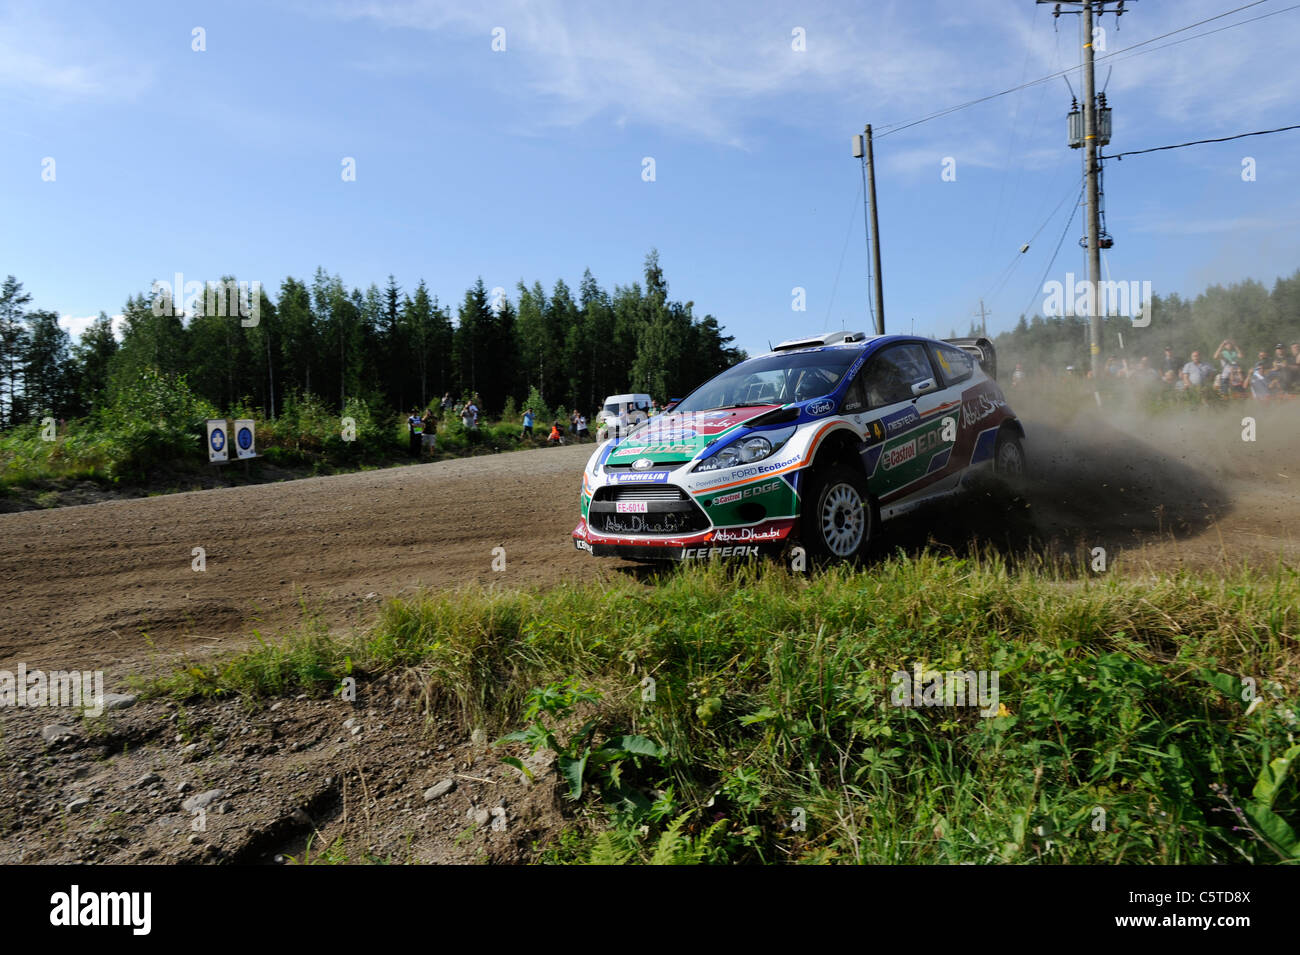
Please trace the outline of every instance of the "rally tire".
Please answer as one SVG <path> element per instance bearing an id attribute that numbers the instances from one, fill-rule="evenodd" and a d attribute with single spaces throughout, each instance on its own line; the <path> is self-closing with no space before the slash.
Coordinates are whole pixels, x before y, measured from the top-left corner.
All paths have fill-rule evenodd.
<path id="1" fill-rule="evenodd" d="M 1028 472 L 1023 443 L 1018 435 L 1012 429 L 1004 427 L 999 433 L 994 452 L 994 472 L 1009 485 L 1017 486 L 1024 482 Z"/>
<path id="2" fill-rule="evenodd" d="M 819 563 L 849 562 L 861 559 L 868 554 L 879 533 L 880 521 L 878 506 L 869 493 L 865 476 L 858 470 L 843 464 L 836 464 L 810 473 L 804 489 L 800 537 L 810 559 Z"/>

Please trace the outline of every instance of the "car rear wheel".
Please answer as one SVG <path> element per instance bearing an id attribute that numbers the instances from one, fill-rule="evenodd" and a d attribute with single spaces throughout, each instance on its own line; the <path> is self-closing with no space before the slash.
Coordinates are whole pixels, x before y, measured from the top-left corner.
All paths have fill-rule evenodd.
<path id="1" fill-rule="evenodd" d="M 845 465 L 836 465 L 823 471 L 814 471 L 804 492 L 804 508 L 801 517 L 803 543 L 812 558 L 827 561 L 851 561 L 864 555 L 875 537 L 879 523 L 878 511 L 867 490 L 865 478 L 861 473 Z"/>
<path id="2" fill-rule="evenodd" d="M 1022 443 L 1019 437 L 1009 429 L 1004 428 L 999 434 L 994 454 L 994 471 L 1007 481 L 1014 482 L 1022 480 L 1026 477 L 1027 467 Z"/>

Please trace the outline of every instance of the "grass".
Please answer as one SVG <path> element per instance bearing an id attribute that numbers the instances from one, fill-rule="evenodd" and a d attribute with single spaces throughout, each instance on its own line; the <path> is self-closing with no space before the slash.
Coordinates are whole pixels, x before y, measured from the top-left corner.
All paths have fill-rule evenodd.
<path id="1" fill-rule="evenodd" d="M 570 679 L 601 694 L 582 716 L 596 720 L 600 740 L 636 732 L 660 743 L 666 755 L 629 764 L 622 782 L 654 795 L 655 817 L 630 819 L 602 808 L 593 794 L 574 807 L 572 829 L 538 852 L 543 861 L 709 861 L 923 863 L 1211 863 L 1300 861 L 1294 834 L 1300 799 L 1286 768 L 1296 755 L 1299 574 L 1282 566 L 1270 574 L 1073 577 L 1044 567 L 1015 569 L 993 557 L 969 559 L 924 555 L 805 577 L 774 566 L 681 568 L 653 582 L 564 586 L 541 593 L 468 590 L 390 601 L 369 631 L 339 641 L 313 622 L 279 642 L 266 641 L 221 663 L 183 668 L 153 688 L 183 698 L 237 694 L 250 701 L 290 693 L 328 694 L 350 673 L 360 680 L 396 668 L 414 668 L 424 679 L 431 709 L 497 734 L 519 728 L 528 691 Z M 981 717 L 978 707 L 895 705 L 895 672 L 921 670 L 997 672 L 999 716 Z"/>

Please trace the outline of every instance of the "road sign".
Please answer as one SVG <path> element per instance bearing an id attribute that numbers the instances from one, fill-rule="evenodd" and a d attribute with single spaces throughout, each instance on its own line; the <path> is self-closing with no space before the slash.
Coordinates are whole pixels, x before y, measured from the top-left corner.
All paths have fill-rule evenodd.
<path id="1" fill-rule="evenodd" d="M 234 431 L 237 459 L 245 459 L 257 457 L 255 449 L 255 422 L 251 419 L 237 419 L 234 423 Z"/>
<path id="2" fill-rule="evenodd" d="M 224 463 L 228 461 L 228 453 L 226 431 L 226 419 L 208 419 L 207 424 L 207 444 L 210 463 Z"/>

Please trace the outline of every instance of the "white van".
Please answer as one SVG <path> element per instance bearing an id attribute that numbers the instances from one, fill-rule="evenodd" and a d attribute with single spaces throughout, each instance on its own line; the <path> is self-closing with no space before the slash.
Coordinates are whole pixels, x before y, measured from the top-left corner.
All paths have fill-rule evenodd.
<path id="1" fill-rule="evenodd" d="M 601 441 L 611 438 L 617 439 L 648 419 L 650 415 L 651 399 L 649 395 L 633 393 L 609 396 L 605 400 L 597 418 L 598 427 L 597 438 Z"/>

